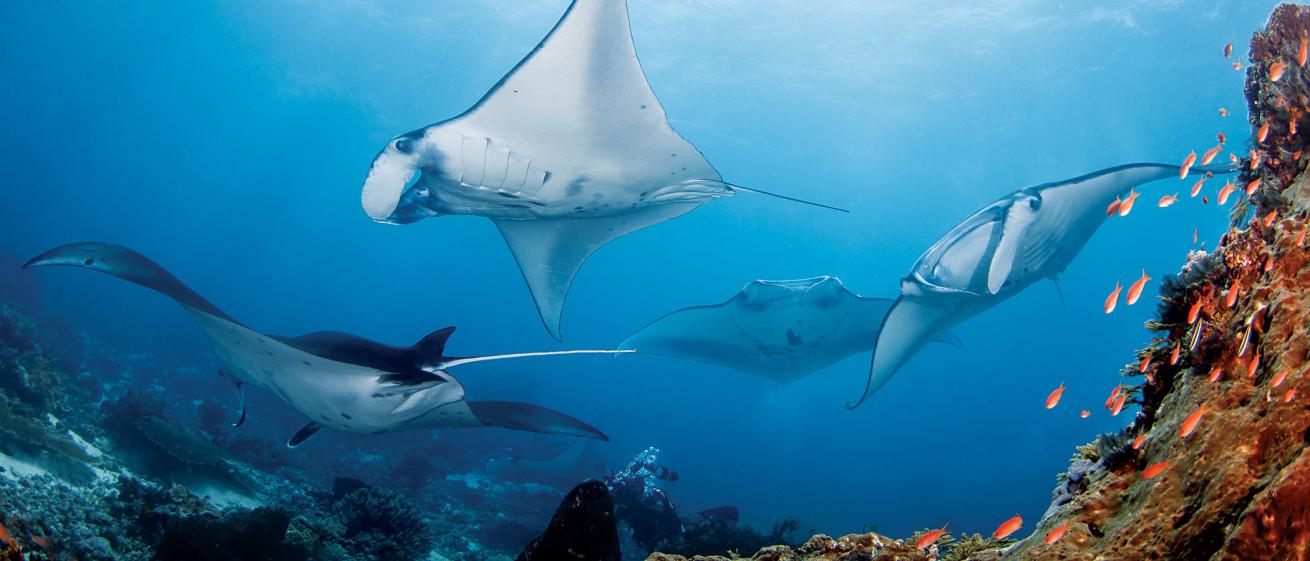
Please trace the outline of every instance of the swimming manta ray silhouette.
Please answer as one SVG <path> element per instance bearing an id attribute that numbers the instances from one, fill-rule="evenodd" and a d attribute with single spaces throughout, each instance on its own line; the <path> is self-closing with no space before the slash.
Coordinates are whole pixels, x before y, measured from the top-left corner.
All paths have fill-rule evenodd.
<path id="1" fill-rule="evenodd" d="M 420 429 L 438 429 L 487 426 L 609 440 L 601 431 L 573 417 L 536 405 L 505 401 L 466 401 L 464 386 L 446 371 L 452 367 L 484 361 L 535 356 L 622 352 L 593 350 L 555 351 L 467 357 L 445 356 L 445 346 L 455 327 L 449 327 L 433 332 L 411 347 L 395 347 L 346 333 L 326 331 L 295 337 L 284 337 L 256 332 L 226 314 L 150 259 L 126 247 L 98 242 L 81 242 L 58 247 L 33 258 L 24 265 L 25 269 L 52 266 L 74 266 L 109 274 L 166 295 L 188 310 L 211 339 L 224 367 L 221 373 L 235 384 L 242 411 L 237 426 L 245 422 L 244 384 L 249 383 L 268 390 L 312 420 L 288 441 L 287 446 L 296 447 L 325 427 L 352 433 L 380 433 Z"/>
<path id="2" fill-rule="evenodd" d="M 699 151 L 671 127 L 642 70 L 631 37 L 625 0 L 575 0 L 548 35 L 474 106 L 458 116 L 393 138 L 373 160 L 360 196 L 366 214 L 380 223 L 406 224 L 441 215 L 479 215 L 493 220 L 517 261 L 547 331 L 559 341 L 562 307 L 573 279 L 586 258 L 603 245 L 626 234 L 678 217 L 709 201 L 744 190 L 845 212 L 839 209 L 727 183 Z"/>

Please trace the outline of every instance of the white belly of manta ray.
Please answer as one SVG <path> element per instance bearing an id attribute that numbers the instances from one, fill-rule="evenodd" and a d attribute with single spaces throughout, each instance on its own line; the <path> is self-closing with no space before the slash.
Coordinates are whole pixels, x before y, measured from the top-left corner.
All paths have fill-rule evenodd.
<path id="1" fill-rule="evenodd" d="M 191 309 L 192 313 L 215 343 L 222 362 L 238 380 L 266 389 L 318 424 L 341 431 L 356 433 L 380 433 L 407 429 L 409 422 L 424 416 L 438 415 L 444 423 L 425 423 L 426 428 L 447 428 L 481 426 L 459 395 L 447 400 L 437 388 L 419 391 L 429 392 L 419 398 L 435 398 L 419 407 L 409 407 L 396 411 L 406 399 L 402 394 L 375 396 L 381 386 L 376 379 L 389 373 L 369 368 L 335 361 L 309 354 L 237 324 Z"/>
<path id="2" fill-rule="evenodd" d="M 536 153 L 519 150 L 510 142 L 483 135 L 455 123 L 432 128 L 424 135 L 429 152 L 424 159 L 436 164 L 420 166 L 421 176 L 405 194 L 401 206 L 418 205 L 441 214 L 470 214 L 496 219 L 533 219 L 562 217 L 610 216 L 629 212 L 647 206 L 670 203 L 699 203 L 734 194 L 717 176 L 700 179 L 686 179 L 684 175 L 634 161 L 619 161 L 600 158 L 578 161 L 567 154 Z"/>

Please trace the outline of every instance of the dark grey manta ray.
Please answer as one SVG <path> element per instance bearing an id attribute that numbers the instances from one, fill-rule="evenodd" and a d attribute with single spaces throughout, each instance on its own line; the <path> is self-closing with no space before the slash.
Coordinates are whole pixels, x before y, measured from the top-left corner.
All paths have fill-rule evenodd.
<path id="1" fill-rule="evenodd" d="M 464 400 L 464 387 L 445 370 L 466 363 L 517 357 L 608 351 L 565 351 L 472 357 L 452 357 L 444 355 L 445 344 L 455 327 L 448 327 L 428 335 L 411 347 L 394 347 L 341 332 L 318 332 L 298 337 L 280 337 L 256 332 L 227 315 L 150 259 L 124 246 L 95 242 L 69 244 L 48 251 L 25 263 L 24 268 L 51 266 L 75 266 L 102 272 L 156 291 L 170 297 L 190 312 L 214 342 L 214 347 L 241 396 L 241 422 L 245 417 L 242 385 L 247 382 L 271 391 L 312 421 L 291 438 L 287 446 L 295 447 L 324 427 L 355 433 L 379 433 L 406 430 L 489 426 L 607 440 L 606 436 L 585 422 L 539 406 L 518 402 Z"/>
<path id="2" fill-rule="evenodd" d="M 1179 175 L 1179 165 L 1141 163 L 1116 166 L 1071 179 L 1019 189 L 982 208 L 957 225 L 922 255 L 901 282 L 901 294 L 879 327 L 866 388 L 860 399 L 846 407 L 853 410 L 889 380 L 924 345 L 943 332 L 1014 295 L 1043 278 L 1057 279 L 1107 218 L 1107 206 L 1135 186 Z M 1231 166 L 1192 167 L 1192 172 L 1224 174 L 1236 171 Z"/>
<path id="3" fill-rule="evenodd" d="M 545 39 L 478 102 L 461 115 L 394 138 L 374 159 L 360 195 L 365 213 L 378 222 L 406 224 L 441 215 L 475 215 L 488 217 L 496 224 L 517 261 L 546 329 L 559 340 L 562 306 L 574 276 L 585 259 L 603 245 L 626 234 L 678 217 L 706 202 L 742 190 L 758 192 L 725 182 L 703 155 L 671 127 L 640 66 L 630 32 L 625 0 L 575 0 Z"/>
<path id="4" fill-rule="evenodd" d="M 869 351 L 877 335 L 877 329 L 894 300 L 864 297 L 849 291 L 837 277 L 822 276 L 795 280 L 756 280 L 746 285 L 740 292 L 721 304 L 683 308 L 659 318 L 631 336 L 620 345 L 620 349 L 637 349 L 643 353 L 663 354 L 727 367 L 747 373 L 766 377 L 785 384 L 798 380 L 855 353 Z M 937 341 L 959 346 L 959 338 L 948 332 L 936 337 Z"/>

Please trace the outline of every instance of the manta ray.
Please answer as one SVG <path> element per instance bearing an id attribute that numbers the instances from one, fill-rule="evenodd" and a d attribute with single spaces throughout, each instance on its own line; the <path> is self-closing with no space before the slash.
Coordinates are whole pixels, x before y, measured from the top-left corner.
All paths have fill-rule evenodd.
<path id="1" fill-rule="evenodd" d="M 1179 165 L 1136 163 L 1104 169 L 1071 179 L 1019 189 L 983 207 L 948 232 L 919 258 L 901 282 L 901 293 L 884 318 L 877 335 L 866 388 L 859 400 L 846 406 L 855 409 L 882 386 L 928 342 L 949 329 L 1011 297 L 1041 279 L 1057 279 L 1106 220 L 1108 205 L 1132 187 L 1180 175 Z M 1223 174 L 1236 171 L 1230 166 L 1192 167 L 1193 172 Z"/>
<path id="2" fill-rule="evenodd" d="M 643 353 L 661 354 L 728 367 L 746 373 L 766 377 L 783 384 L 794 382 L 855 353 L 870 351 L 877 335 L 877 329 L 894 300 L 864 297 L 849 291 L 837 277 L 821 276 L 794 280 L 756 280 L 745 285 L 736 295 L 721 304 L 683 308 L 670 313 L 645 326 L 622 343 L 620 349 L 637 349 Z M 959 346 L 959 339 L 952 333 L 947 332 L 935 337 L 937 341 Z"/>
<path id="3" fill-rule="evenodd" d="M 162 293 L 186 308 L 211 339 L 224 368 L 219 372 L 234 382 L 242 410 L 237 426 L 245 421 L 244 385 L 248 383 L 268 390 L 311 420 L 286 443 L 290 447 L 296 447 L 325 427 L 347 432 L 372 434 L 419 429 L 436 429 L 487 426 L 609 440 L 605 435 L 592 426 L 567 415 L 532 404 L 504 401 L 466 401 L 463 385 L 446 371 L 455 366 L 483 361 L 532 356 L 584 353 L 606 353 L 614 351 L 560 351 L 465 357 L 445 356 L 445 346 L 455 327 L 449 327 L 433 332 L 410 347 L 395 347 L 346 333 L 324 331 L 291 338 L 257 332 L 223 312 L 153 261 L 130 248 L 97 242 L 67 244 L 46 252 L 25 263 L 24 269 L 51 266 L 74 266 L 102 272 Z"/>
<path id="4" fill-rule="evenodd" d="M 395 137 L 374 157 L 360 197 L 366 214 L 379 223 L 406 224 L 441 215 L 479 215 L 493 220 L 518 263 L 546 330 L 559 341 L 562 306 L 573 279 L 585 259 L 603 245 L 626 234 L 678 217 L 709 201 L 744 190 L 832 209 L 838 209 L 727 183 L 701 153 L 671 127 L 640 66 L 630 32 L 625 0 L 575 0 L 545 39 L 473 106 L 456 117 Z"/>

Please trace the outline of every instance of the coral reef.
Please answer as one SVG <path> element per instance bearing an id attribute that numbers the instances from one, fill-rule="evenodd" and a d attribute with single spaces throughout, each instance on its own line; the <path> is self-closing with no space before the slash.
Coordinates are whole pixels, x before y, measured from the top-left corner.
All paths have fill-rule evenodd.
<path id="1" fill-rule="evenodd" d="M 334 487 L 334 494 L 341 492 L 340 498 L 333 503 L 332 512 L 344 530 L 342 535 L 370 558 L 380 561 L 399 561 L 421 557 L 431 548 L 432 540 L 429 529 L 419 509 L 403 495 L 395 491 L 364 486 L 358 487 L 353 483 L 342 485 L 339 481 Z"/>

